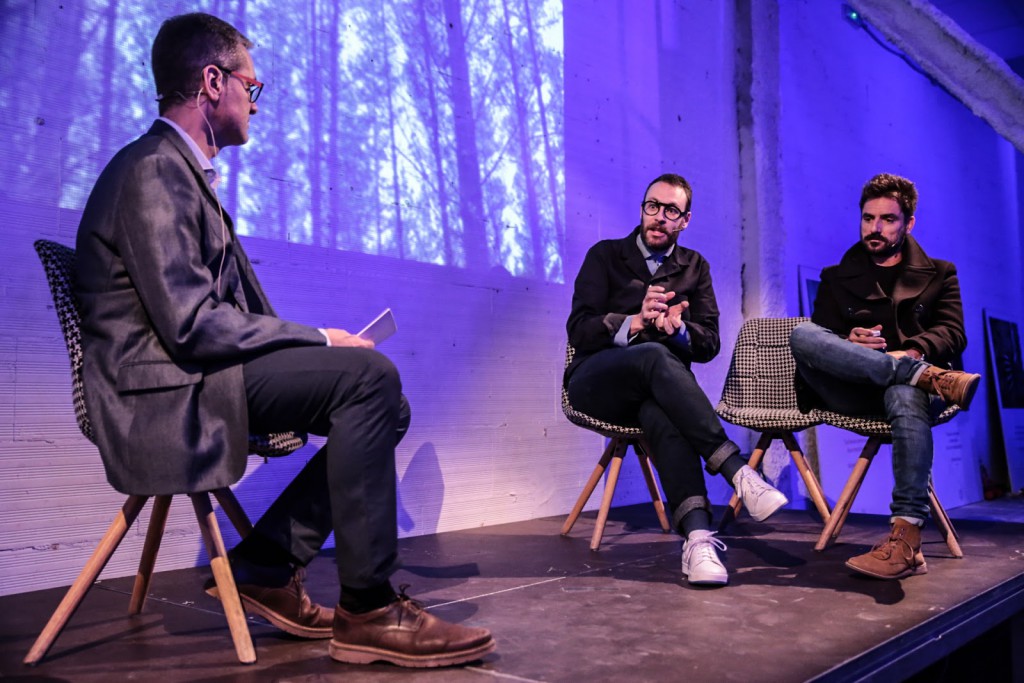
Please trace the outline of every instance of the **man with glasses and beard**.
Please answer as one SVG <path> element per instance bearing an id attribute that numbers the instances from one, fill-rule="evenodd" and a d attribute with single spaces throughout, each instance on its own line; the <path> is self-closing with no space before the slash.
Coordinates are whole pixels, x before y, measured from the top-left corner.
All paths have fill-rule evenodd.
<path id="1" fill-rule="evenodd" d="M 960 289 L 954 264 L 929 257 L 912 235 L 918 196 L 913 182 L 898 176 L 880 173 L 863 186 L 860 202 L 860 240 L 844 254 L 839 264 L 823 270 L 811 320 L 794 328 L 790 343 L 798 368 L 798 394 L 803 410 L 817 406 L 848 415 L 885 415 L 892 428 L 892 461 L 894 477 L 889 534 L 869 552 L 846 561 L 847 566 L 857 572 L 881 579 L 898 579 L 928 571 L 921 550 L 921 528 L 929 512 L 929 484 L 933 451 L 931 420 L 949 402 L 968 408 L 981 376 L 943 368 L 958 360 L 966 345 Z"/>
<path id="2" fill-rule="evenodd" d="M 754 520 L 764 520 L 788 502 L 784 495 L 769 485 L 740 458 L 738 446 L 728 438 L 712 406 L 690 369 L 691 362 L 708 362 L 719 353 L 718 310 L 708 263 L 699 253 L 677 244 L 680 233 L 690 224 L 692 189 L 680 175 L 666 174 L 649 183 L 641 205 L 641 224 L 625 237 L 600 241 L 589 250 L 577 276 L 567 328 L 569 341 L 577 353 L 565 371 L 564 380 L 572 407 L 597 419 L 640 427 L 648 440 L 672 516 L 673 527 L 683 536 L 682 571 L 691 584 L 724 585 L 729 576 L 716 551 L 726 547 L 711 531 L 710 507 L 701 464 L 712 474 L 720 473 L 733 485 Z"/>
<path id="3" fill-rule="evenodd" d="M 154 495 L 209 491 L 235 483 L 245 471 L 249 433 L 306 432 L 327 436 L 327 441 L 231 553 L 231 565 L 244 606 L 297 638 L 330 639 L 329 656 L 348 664 L 385 660 L 399 666 L 424 667 L 458 664 L 478 659 L 496 647 L 488 630 L 445 622 L 393 588 L 389 578 L 400 566 L 397 546 L 395 445 L 410 423 L 397 369 L 366 340 L 338 328 L 319 329 L 277 318 L 215 192 L 218 179 L 212 161 L 223 147 L 245 144 L 263 85 L 257 79 L 249 41 L 231 25 L 209 14 L 193 13 L 164 21 L 152 45 L 152 64 L 160 115 L 148 132 L 121 150 L 102 172 L 87 203 L 78 232 L 76 292 L 81 303 L 85 398 L 110 483 L 127 494 Z M 303 587 L 303 573 L 333 531 L 340 595 L 334 609 L 315 604 Z"/>

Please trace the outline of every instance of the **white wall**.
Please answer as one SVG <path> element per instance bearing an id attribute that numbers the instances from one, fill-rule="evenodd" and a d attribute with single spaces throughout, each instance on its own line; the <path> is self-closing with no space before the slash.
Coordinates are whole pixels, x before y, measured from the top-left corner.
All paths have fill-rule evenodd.
<path id="1" fill-rule="evenodd" d="M 559 387 L 571 286 L 508 277 L 482 283 L 471 272 L 247 238 L 259 275 L 281 315 L 312 324 L 361 325 L 386 305 L 395 309 L 400 332 L 381 347 L 398 363 L 413 410 L 413 426 L 398 450 L 401 535 L 415 535 L 566 513 L 597 459 L 602 439 L 567 423 L 559 411 Z M 1021 252 L 1014 151 L 962 107 L 841 22 L 833 2 L 782 2 L 777 28 L 754 26 L 755 47 L 759 30 L 779 31 L 781 187 L 774 192 L 785 220 L 786 300 L 789 314 L 797 314 L 796 266 L 832 264 L 856 237 L 856 202 L 862 181 L 883 169 L 916 179 L 922 194 L 917 233 L 929 252 L 960 264 L 970 339 L 967 367 L 983 368 L 980 308 L 996 305 L 1021 319 L 1020 256 Z M 714 402 L 718 399 L 742 316 L 739 151 L 736 110 L 733 3 L 713 1 L 659 2 L 565 0 L 565 57 L 567 273 L 575 273 L 586 249 L 598 239 L 623 235 L 635 225 L 645 183 L 665 170 L 683 173 L 694 184 L 694 218 L 682 241 L 709 257 L 722 313 L 723 354 L 696 372 Z M 0 594 L 66 584 L 73 578 L 122 499 L 105 482 L 97 453 L 77 432 L 71 407 L 67 363 L 44 279 L 30 243 L 41 236 L 73 244 L 78 213 L 58 208 L 60 177 L 37 171 L 44 180 L 32 196 L 10 197 L 0 188 L 0 498 Z M 254 459 L 238 490 L 243 504 L 255 518 L 312 451 L 264 464 Z M 192 565 L 203 556 L 188 504 L 176 503 L 157 569 Z M 968 475 L 990 450 L 984 403 L 959 419 L 964 449 L 961 478 L 969 483 L 956 500 L 979 500 L 981 492 Z M 0 101 L 0 131 L 32 128 L 38 136 L 55 135 L 34 120 L 60 117 L 60 98 L 40 98 L 39 111 L 14 118 Z M 134 573 L 144 527 L 136 528 L 105 576 Z M 642 502 L 646 492 L 631 459 L 624 470 L 617 503 Z M 823 481 L 829 498 L 839 495 L 839 474 Z M 727 494 L 719 477 L 709 481 L 715 503 Z M 20 59 L 60 59 L 60 50 L 46 50 Z M 64 154 L 65 142 L 53 136 L 53 155 Z M 947 496 L 945 475 L 936 473 L 940 494 Z M 763 238 L 772 239 L 772 226 L 758 226 Z M 747 444 L 743 430 L 729 429 L 733 437 Z"/>

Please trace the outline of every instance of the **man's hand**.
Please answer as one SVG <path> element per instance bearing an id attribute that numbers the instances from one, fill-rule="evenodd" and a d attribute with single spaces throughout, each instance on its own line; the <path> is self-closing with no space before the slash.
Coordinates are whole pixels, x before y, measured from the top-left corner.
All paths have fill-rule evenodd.
<path id="1" fill-rule="evenodd" d="M 684 302 L 668 307 L 665 313 L 661 314 L 656 320 L 656 325 L 658 329 L 670 336 L 676 334 L 684 325 L 682 317 L 683 313 L 689 306 L 689 302 Z"/>
<path id="2" fill-rule="evenodd" d="M 349 347 L 372 348 L 375 346 L 373 342 L 349 333 L 345 330 L 333 328 L 324 328 L 329 338 L 332 347 Z"/>
<path id="3" fill-rule="evenodd" d="M 871 328 L 853 327 L 848 336 L 848 340 L 854 343 L 876 350 L 885 350 L 887 347 L 885 338 L 881 336 L 882 325 L 876 325 Z"/>
<path id="4" fill-rule="evenodd" d="M 645 324 L 650 325 L 656 324 L 661 316 L 667 313 L 669 309 L 667 302 L 675 296 L 674 292 L 666 292 L 664 287 L 660 286 L 649 286 L 641 307 L 641 318 Z"/>

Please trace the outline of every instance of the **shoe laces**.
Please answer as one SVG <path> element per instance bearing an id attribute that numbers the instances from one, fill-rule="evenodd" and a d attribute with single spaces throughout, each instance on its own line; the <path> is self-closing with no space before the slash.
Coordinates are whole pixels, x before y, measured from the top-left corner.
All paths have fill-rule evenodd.
<path id="1" fill-rule="evenodd" d="M 403 607 L 400 611 L 399 616 L 399 624 L 401 624 L 403 615 L 408 611 L 414 615 L 426 611 L 425 605 L 409 596 L 406 591 L 411 587 L 411 584 L 400 584 L 397 599 Z"/>
<path id="2" fill-rule="evenodd" d="M 889 559 L 897 554 L 897 548 L 901 551 L 899 555 L 905 558 L 912 558 L 915 554 L 915 550 L 907 540 L 902 535 L 891 531 L 889 536 L 875 545 L 872 549 L 872 553 L 876 554 L 882 559 Z"/>
<path id="3" fill-rule="evenodd" d="M 694 539 L 687 539 L 686 546 L 686 555 L 688 559 L 687 564 L 691 564 L 709 561 L 716 563 L 721 563 L 715 550 L 723 551 L 727 550 L 726 544 L 721 540 L 715 536 L 716 532 L 710 532 L 707 534 Z"/>

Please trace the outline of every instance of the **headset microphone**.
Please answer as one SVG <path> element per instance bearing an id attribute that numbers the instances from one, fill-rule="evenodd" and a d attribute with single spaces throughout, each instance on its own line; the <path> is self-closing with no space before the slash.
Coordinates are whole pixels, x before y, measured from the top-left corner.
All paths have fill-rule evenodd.
<path id="1" fill-rule="evenodd" d="M 227 249 L 226 226 L 222 205 L 220 201 L 215 187 L 211 185 L 210 189 L 215 199 L 217 205 L 221 229 L 222 251 L 222 257 L 218 265 L 218 270 L 215 282 L 215 291 L 219 290 L 219 283 L 223 269 L 224 263 L 227 257 Z M 216 140 L 214 131 L 211 124 L 200 106 L 200 98 L 202 94 L 202 88 L 197 92 L 196 101 L 196 107 L 203 119 L 209 131 L 211 143 L 213 150 L 213 156 L 216 156 L 219 150 Z"/>

